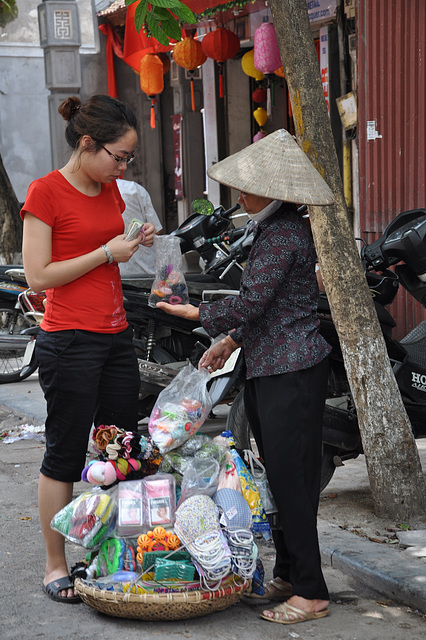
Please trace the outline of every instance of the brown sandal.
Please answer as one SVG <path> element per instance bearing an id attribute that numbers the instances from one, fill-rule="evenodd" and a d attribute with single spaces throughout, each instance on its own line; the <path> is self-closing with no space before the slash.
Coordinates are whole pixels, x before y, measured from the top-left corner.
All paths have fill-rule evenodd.
<path id="1" fill-rule="evenodd" d="M 310 612 L 304 611 L 285 602 L 279 605 L 278 605 L 271 610 L 274 615 L 273 618 L 263 615 L 261 615 L 262 618 L 269 621 L 284 624 L 292 624 L 312 620 L 314 620 L 325 617 L 329 614 L 329 609 L 324 609 L 318 612 Z"/>
<path id="2" fill-rule="evenodd" d="M 261 595 L 254 593 L 246 594 L 248 598 L 266 600 L 285 600 L 292 596 L 292 587 L 279 581 L 275 579 L 271 579 L 264 587 L 265 591 L 265 595 Z"/>

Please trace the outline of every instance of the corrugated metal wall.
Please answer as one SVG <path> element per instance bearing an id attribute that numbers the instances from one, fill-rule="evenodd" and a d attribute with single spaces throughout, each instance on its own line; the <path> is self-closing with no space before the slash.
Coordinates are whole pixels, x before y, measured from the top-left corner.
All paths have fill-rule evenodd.
<path id="1" fill-rule="evenodd" d="M 359 121 L 358 134 L 359 166 L 360 228 L 361 234 L 369 243 L 378 237 L 390 221 L 399 213 L 406 210 L 426 207 L 426 164 L 425 160 L 426 126 L 426 1 L 420 0 L 358 0 L 357 9 L 358 97 L 358 113 Z M 402 290 L 390 309 L 397 321 L 398 329 L 394 336 L 400 338 L 426 316 L 424 309 Z"/>

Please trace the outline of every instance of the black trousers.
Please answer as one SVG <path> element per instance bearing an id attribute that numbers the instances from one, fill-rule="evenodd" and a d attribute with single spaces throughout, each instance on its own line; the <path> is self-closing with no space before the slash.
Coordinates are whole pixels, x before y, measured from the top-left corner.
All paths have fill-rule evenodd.
<path id="1" fill-rule="evenodd" d="M 245 408 L 259 452 L 265 462 L 268 480 L 277 506 L 281 529 L 273 532 L 276 554 L 274 575 L 292 583 L 293 594 L 309 599 L 330 599 L 322 572 L 317 530 L 317 515 L 320 487 L 322 439 L 322 421 L 327 385 L 328 359 L 310 368 L 274 376 L 247 380 L 245 388 Z"/>
<path id="2" fill-rule="evenodd" d="M 92 425 L 112 425 L 131 431 L 137 429 L 138 413 L 139 373 L 136 355 L 132 342 L 133 330 L 129 327 L 124 331 L 114 334 L 102 334 L 79 330 L 67 330 L 55 332 L 40 331 L 37 337 L 36 346 L 41 380 L 47 405 L 46 434 L 46 450 L 41 469 L 43 475 L 64 482 L 73 482 L 81 480 L 81 472 L 85 465 L 88 440 Z"/>

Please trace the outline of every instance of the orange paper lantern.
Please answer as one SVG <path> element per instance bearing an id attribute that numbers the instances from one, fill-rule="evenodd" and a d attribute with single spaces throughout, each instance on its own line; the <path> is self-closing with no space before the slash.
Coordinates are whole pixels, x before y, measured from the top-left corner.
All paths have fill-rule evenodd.
<path id="1" fill-rule="evenodd" d="M 205 35 L 202 44 L 202 49 L 206 56 L 217 61 L 219 65 L 219 93 L 220 97 L 224 98 L 223 83 L 223 63 L 227 60 L 233 58 L 238 52 L 240 48 L 240 42 L 238 36 L 231 31 L 223 27 L 219 27 L 214 31 L 210 32 Z"/>
<path id="2" fill-rule="evenodd" d="M 206 61 L 207 57 L 203 51 L 202 46 L 200 42 L 190 37 L 186 37 L 175 45 L 173 51 L 173 58 L 178 65 L 188 70 L 190 74 L 192 111 L 195 111 L 195 105 L 193 81 L 193 74 L 195 69 L 200 66 Z"/>
<path id="3" fill-rule="evenodd" d="M 162 92 L 164 87 L 163 70 L 163 64 L 158 55 L 148 53 L 140 60 L 140 86 L 143 92 L 146 93 L 151 100 L 151 116 L 150 120 L 151 124 L 151 128 L 155 128 L 155 117 L 154 106 L 156 102 L 156 95 Z"/>

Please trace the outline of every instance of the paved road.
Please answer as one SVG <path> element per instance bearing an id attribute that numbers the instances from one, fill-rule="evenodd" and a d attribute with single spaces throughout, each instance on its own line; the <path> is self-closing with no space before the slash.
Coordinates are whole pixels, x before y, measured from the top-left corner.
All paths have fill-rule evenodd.
<path id="1" fill-rule="evenodd" d="M 425 618 L 403 606 L 398 606 L 370 590 L 350 576 L 329 566 L 325 566 L 325 576 L 331 592 L 331 616 L 320 621 L 288 626 L 269 623 L 258 617 L 264 606 L 243 600 L 225 611 L 200 618 L 178 622 L 146 622 L 108 617 L 83 604 L 73 606 L 53 603 L 41 591 L 44 560 L 44 553 L 37 507 L 37 483 L 38 471 L 43 453 L 43 445 L 33 440 L 27 440 L 8 445 L 0 443 L 0 478 L 2 490 L 0 517 L 0 594 L 1 638 L 5 640 L 32 640 L 36 639 L 57 640 L 84 637 L 92 639 L 101 637 L 105 640 L 124 640 L 190 638 L 197 640 L 254 640 L 263 637 L 275 640 L 287 638 L 338 640 L 422 640 L 426 634 Z M 34 424 L 44 419 L 43 403 L 36 378 L 25 382 L 0 387 L 0 430 L 28 420 Z M 258 541 L 269 579 L 274 555 L 270 544 Z M 67 550 L 70 565 L 84 559 L 84 549 L 67 543 Z M 80 482 L 75 489 L 76 495 L 88 486 Z"/>

